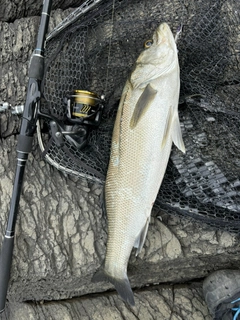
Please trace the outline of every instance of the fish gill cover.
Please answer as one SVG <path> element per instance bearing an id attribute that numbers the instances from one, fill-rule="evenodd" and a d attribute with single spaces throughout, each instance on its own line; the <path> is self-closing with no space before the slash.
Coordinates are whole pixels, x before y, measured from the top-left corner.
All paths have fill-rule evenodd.
<path id="1" fill-rule="evenodd" d="M 174 34 L 182 24 L 183 28 L 178 44 L 181 84 L 179 114 L 186 151 L 185 156 L 173 145 L 169 164 L 154 207 L 166 212 L 195 218 L 218 228 L 236 232 L 240 232 L 240 48 L 240 2 L 236 0 L 175 0 L 171 1 L 123 0 L 101 1 L 62 31 L 49 39 L 46 49 L 46 64 L 44 84 L 44 98 L 41 112 L 48 112 L 60 121 L 64 119 L 66 112 L 64 98 L 76 89 L 91 91 L 105 96 L 105 108 L 100 126 L 90 133 L 88 145 L 80 151 L 65 138 L 65 148 L 59 147 L 49 135 L 49 130 L 44 134 L 42 128 L 42 140 L 46 158 L 59 169 L 104 184 L 109 159 L 113 126 L 119 101 L 123 87 L 145 42 L 161 22 L 167 22 Z M 47 120 L 43 120 L 44 126 L 48 125 Z M 85 1 L 86 6 L 93 2 Z"/>

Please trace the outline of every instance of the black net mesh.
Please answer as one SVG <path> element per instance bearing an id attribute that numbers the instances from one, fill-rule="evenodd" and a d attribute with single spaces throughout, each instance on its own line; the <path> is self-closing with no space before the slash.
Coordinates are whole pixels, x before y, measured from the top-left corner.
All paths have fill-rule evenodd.
<path id="1" fill-rule="evenodd" d="M 116 112 L 123 87 L 139 54 L 142 50 L 144 41 L 151 38 L 153 32 L 161 22 L 168 22 L 174 34 L 181 24 L 184 29 L 178 44 L 181 79 L 181 92 L 179 112 L 185 146 L 187 151 L 185 155 L 173 147 L 168 167 L 156 201 L 156 206 L 170 213 L 175 213 L 197 218 L 216 227 L 231 231 L 240 232 L 240 140 L 239 136 L 240 118 L 240 2 L 236 0 L 175 0 L 171 1 L 123 0 L 101 2 L 47 42 L 45 79 L 43 87 L 44 95 L 41 110 L 62 121 L 66 113 L 65 97 L 75 89 L 89 90 L 105 97 L 105 108 L 99 128 L 91 131 L 87 146 L 80 151 L 65 139 L 64 147 L 58 147 L 50 137 L 48 129 L 42 136 L 47 157 L 60 169 L 104 184 L 110 152 L 111 138 Z M 44 120 L 46 126 L 49 120 Z"/>

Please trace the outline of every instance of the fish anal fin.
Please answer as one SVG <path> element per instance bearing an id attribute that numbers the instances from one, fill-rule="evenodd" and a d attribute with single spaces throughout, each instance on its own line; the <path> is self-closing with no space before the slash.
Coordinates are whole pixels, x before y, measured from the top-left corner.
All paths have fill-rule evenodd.
<path id="1" fill-rule="evenodd" d="M 180 123 L 179 119 L 178 114 L 177 114 L 173 121 L 172 128 L 172 138 L 173 142 L 179 150 L 181 150 L 184 154 L 186 151 L 185 146 L 183 141 L 182 136 L 181 130 Z"/>
<path id="2" fill-rule="evenodd" d="M 137 248 L 136 255 L 137 256 L 141 251 L 143 247 L 146 237 L 149 225 L 150 219 L 150 217 L 148 217 L 144 226 L 135 240 L 134 247 Z"/>
<path id="3" fill-rule="evenodd" d="M 157 91 L 149 84 L 148 84 L 140 96 L 135 106 L 130 123 L 130 128 L 133 129 L 135 128 L 141 118 L 150 106 L 152 102 L 156 95 Z"/>
<path id="4" fill-rule="evenodd" d="M 133 293 L 130 284 L 126 274 L 122 279 L 116 278 L 112 276 L 102 268 L 101 267 L 94 275 L 92 279 L 92 282 L 96 282 L 107 281 L 113 284 L 118 293 L 123 300 L 132 306 L 136 305 L 135 304 Z"/>

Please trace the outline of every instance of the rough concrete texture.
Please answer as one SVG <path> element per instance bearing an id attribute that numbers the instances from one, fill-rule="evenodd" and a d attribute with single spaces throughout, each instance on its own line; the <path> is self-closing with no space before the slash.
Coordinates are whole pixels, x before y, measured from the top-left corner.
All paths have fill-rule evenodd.
<path id="1" fill-rule="evenodd" d="M 11 312 L 10 319 L 82 319 L 79 315 L 86 308 L 86 319 L 101 319 L 100 309 L 104 319 L 113 308 L 117 319 L 121 319 L 122 314 L 127 313 L 133 318 L 145 319 L 145 312 L 152 319 L 190 319 L 192 314 L 198 314 L 198 319 L 207 319 L 206 306 L 202 299 L 200 286 L 197 291 L 185 287 L 168 297 L 172 289 L 161 289 L 162 295 L 153 290 L 152 284 L 184 282 L 205 277 L 212 270 L 222 268 L 237 268 L 239 263 L 238 257 L 240 249 L 237 236 L 226 232 L 210 230 L 207 226 L 176 217 L 170 217 L 160 213 L 154 213 L 143 251 L 137 259 L 133 253 L 129 262 L 128 274 L 133 288 L 144 287 L 144 292 L 136 290 L 135 298 L 137 302 L 133 312 L 115 294 L 111 299 L 104 298 L 100 295 L 96 298 L 86 297 L 90 294 L 104 292 L 113 287 L 107 283 L 91 284 L 91 277 L 100 265 L 104 257 L 107 237 L 106 229 L 107 225 L 101 210 L 101 197 L 102 187 L 70 177 L 66 177 L 40 159 L 39 150 L 35 147 L 27 166 L 16 231 L 16 237 L 8 299 L 7 313 Z M 1 208 L 1 231 L 3 231 L 11 195 L 11 189 L 14 172 L 15 159 L 12 155 L 16 144 L 16 137 L 12 136 L 2 141 L 1 148 L 0 182 L 1 194 L 0 198 Z M 27 304 L 15 304 L 24 301 L 61 300 L 85 295 L 83 299 L 43 305 Z M 176 312 L 169 318 L 168 304 L 172 303 L 173 295 Z M 195 308 L 191 296 L 199 307 Z M 17 318 L 21 309 L 22 318 Z M 162 318 L 160 312 L 167 312 Z M 162 215 L 162 222 L 157 216 Z M 154 318 L 153 310 L 157 310 Z M 66 318 L 61 317 L 66 312 Z"/>
<path id="2" fill-rule="evenodd" d="M 0 9 L 1 7 L 0 16 L 0 21 L 6 21 L 8 22 L 25 17 L 33 16 L 42 14 L 41 13 L 43 1 L 37 1 L 29 0 L 25 1 L 21 0 L 16 2 L 17 1 L 13 1 L 9 0 L 9 1 L 0 0 Z M 53 0 L 52 3 L 52 9 L 55 10 L 60 8 L 63 9 L 67 9 L 70 7 L 77 7 L 81 5 L 84 1 L 82 0 Z"/>
<path id="3" fill-rule="evenodd" d="M 28 79 L 28 66 L 31 55 L 35 48 L 40 18 L 36 16 L 28 18 L 18 19 L 10 23 L 0 21 L 0 41 L 1 45 L 0 66 L 1 64 L 0 73 L 0 101 L 7 101 L 14 105 L 21 104 L 25 102 L 26 91 Z M 68 9 L 63 12 L 61 9 L 52 12 L 49 24 L 49 31 L 51 30 L 65 18 L 73 9 Z"/>
<path id="4" fill-rule="evenodd" d="M 138 319 L 142 320 L 165 319 L 178 320 L 182 319 L 189 320 L 210 320 L 211 317 L 206 306 L 203 302 L 200 284 L 198 283 L 184 287 L 178 286 L 156 286 L 147 290 L 140 290 L 135 293 L 136 307 L 128 307 L 120 300 L 116 294 L 111 293 L 107 293 L 103 295 L 94 295 L 87 297 L 68 300 L 60 302 L 53 302 L 33 304 L 34 303 L 25 303 L 17 304 L 10 311 L 9 316 L 11 320 L 19 320 L 32 319 L 37 320 L 48 319 L 57 320 L 61 319 L 68 320 L 72 319 L 95 320 L 119 320 L 123 319 L 134 320 Z"/>
<path id="5" fill-rule="evenodd" d="M 125 305 L 115 293 L 105 293 L 113 287 L 107 283 L 92 284 L 90 280 L 103 261 L 106 248 L 107 232 L 107 221 L 102 212 L 101 206 L 102 186 L 62 174 L 41 159 L 39 149 L 35 140 L 33 151 L 27 164 L 16 230 L 16 236 L 6 312 L 0 316 L 0 319 L 22 320 L 33 319 L 170 319 L 211 319 L 202 297 L 201 282 L 179 286 L 169 284 L 188 282 L 203 278 L 213 270 L 223 268 L 238 268 L 240 247 L 238 237 L 234 234 L 212 229 L 204 225 L 178 217 L 167 216 L 160 212 L 154 212 L 144 248 L 139 257 L 135 257 L 134 251 L 130 257 L 128 272 L 130 281 L 135 293 L 136 307 L 132 308 Z M 0 22 L 1 63 L 0 74 L 0 100 L 6 100 L 14 104 L 23 103 L 26 91 L 28 61 L 34 45 L 39 21 L 38 16 L 16 20 L 12 23 Z M 0 154 L 0 235 L 4 234 L 11 196 L 16 160 L 15 161 L 16 136 L 19 126 L 19 118 L 3 112 L 0 116 L 1 133 Z M 58 10 L 52 14 L 51 27 L 69 13 Z M 38 301 L 35 303 L 22 303 L 22 301 Z"/>

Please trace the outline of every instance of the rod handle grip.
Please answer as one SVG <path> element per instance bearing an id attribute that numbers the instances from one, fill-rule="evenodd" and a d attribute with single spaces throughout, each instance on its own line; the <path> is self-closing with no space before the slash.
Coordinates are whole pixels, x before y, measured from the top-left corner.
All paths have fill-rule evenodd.
<path id="1" fill-rule="evenodd" d="M 1 254 L 0 259 L 0 313 L 4 311 L 5 307 L 6 299 L 7 294 L 8 284 L 10 277 L 11 268 L 13 251 L 14 241 L 14 237 L 9 237 L 9 238 L 5 236 L 3 241 Z"/>

